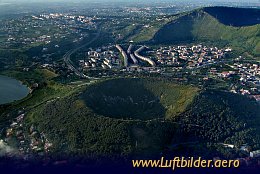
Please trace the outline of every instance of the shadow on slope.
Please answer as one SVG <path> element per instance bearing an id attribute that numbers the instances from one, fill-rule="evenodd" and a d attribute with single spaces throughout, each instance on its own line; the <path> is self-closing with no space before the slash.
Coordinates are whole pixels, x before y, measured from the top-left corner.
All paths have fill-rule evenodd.
<path id="1" fill-rule="evenodd" d="M 145 87 L 140 80 L 136 79 L 117 79 L 115 80 L 105 81 L 98 85 L 94 85 L 89 88 L 84 94 L 83 92 L 82 98 L 85 102 L 87 106 L 91 108 L 97 114 L 106 116 L 114 118 L 132 119 L 136 119 L 147 120 L 157 118 L 163 118 L 165 115 L 165 109 L 160 102 L 159 98 L 157 97 L 151 92 L 147 89 Z"/>
<path id="2" fill-rule="evenodd" d="M 155 34 L 154 39 L 155 42 L 166 44 L 168 43 L 181 42 L 186 42 L 194 40 L 194 37 L 192 32 L 193 24 L 194 26 L 194 21 L 193 17 L 189 15 L 186 15 L 179 18 L 177 19 L 179 20 L 174 20 L 164 26 Z"/>
<path id="3" fill-rule="evenodd" d="M 228 8 L 224 8 L 227 12 L 220 15 L 217 14 L 221 12 L 222 7 L 206 8 L 209 13 L 204 10 L 206 9 L 198 9 L 193 11 L 189 13 L 184 13 L 178 18 L 161 27 L 159 31 L 155 35 L 151 42 L 154 44 L 177 44 L 184 43 L 182 44 L 202 42 L 207 44 L 214 43 L 214 45 L 220 47 L 231 46 L 235 53 L 240 54 L 240 55 L 246 52 L 251 54 L 255 56 L 259 56 L 260 45 L 259 43 L 260 39 L 260 35 L 259 31 L 260 25 L 245 26 L 251 24 L 258 22 L 259 18 L 256 17 L 259 12 L 255 9 L 245 9 L 241 10 L 241 14 L 248 11 L 253 11 L 248 14 L 242 17 L 238 16 L 237 18 L 243 18 L 241 19 L 233 19 L 234 15 L 227 16 L 228 10 L 233 11 L 239 12 L 239 9 Z M 230 24 L 231 21 L 235 21 L 232 23 L 235 25 L 244 25 L 244 27 L 237 27 L 223 24 L 222 22 Z M 251 16 L 256 16 L 249 19 L 246 19 Z M 215 16 L 211 16 L 214 15 L 218 17 L 218 20 Z"/>
<path id="4" fill-rule="evenodd" d="M 230 25 L 236 27 L 249 26 L 253 25 L 260 24 L 260 9 L 241 8 L 223 7 L 207 7 L 203 9 L 206 12 L 217 19 L 217 20 L 225 25 Z"/>

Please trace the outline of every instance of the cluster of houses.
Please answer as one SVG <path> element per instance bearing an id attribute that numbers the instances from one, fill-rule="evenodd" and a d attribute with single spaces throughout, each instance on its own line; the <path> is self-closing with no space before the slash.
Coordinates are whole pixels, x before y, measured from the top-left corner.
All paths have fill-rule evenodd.
<path id="1" fill-rule="evenodd" d="M 244 144 L 239 147 L 235 146 L 236 145 L 230 144 L 220 143 L 223 147 L 228 148 L 234 149 L 245 152 L 246 154 L 252 158 L 256 158 L 260 157 L 260 150 L 250 151 L 250 146 L 249 146 L 246 144 Z"/>
<path id="2" fill-rule="evenodd" d="M 156 66 L 155 62 L 151 59 L 147 57 L 140 55 L 140 51 L 141 52 L 147 47 L 143 46 L 139 47 L 138 49 L 134 51 L 132 50 L 133 46 L 131 43 L 129 46 L 126 50 L 121 46 L 117 44 L 118 45 L 112 46 L 103 46 L 102 48 L 98 48 L 95 50 L 92 49 L 86 53 L 86 55 L 84 59 L 79 60 L 79 65 L 84 69 L 96 69 L 100 68 L 105 69 L 119 69 L 121 66 L 121 70 L 130 72 L 133 71 L 141 72 L 145 71 L 150 72 L 159 72 L 160 68 Z M 145 62 L 148 66 L 142 66 Z"/>
<path id="3" fill-rule="evenodd" d="M 83 60 L 79 60 L 79 65 L 85 69 L 87 69 L 94 68 L 94 69 L 98 68 L 107 69 L 118 68 L 120 64 L 121 61 L 120 61 L 118 53 L 114 51 L 113 50 L 111 46 L 107 46 L 107 47 L 98 48 L 94 50 L 92 49 L 86 53 L 86 58 Z"/>
<path id="4" fill-rule="evenodd" d="M 1 21 L 0 32 L 6 33 L 6 38 L 3 43 L 2 41 L 0 46 L 7 47 L 13 47 L 30 45 L 37 44 L 48 44 L 56 40 L 74 38 L 73 42 L 77 42 L 88 36 L 88 33 L 84 32 L 85 31 L 93 29 L 96 29 L 95 17 L 79 16 L 72 15 L 66 14 L 62 14 L 54 13 L 56 14 L 49 13 L 51 14 L 43 14 L 36 16 L 35 15 L 29 16 L 21 17 L 17 19 L 7 20 Z M 77 35 L 77 37 L 74 36 Z"/>
<path id="5" fill-rule="evenodd" d="M 249 146 L 246 144 L 244 144 L 239 147 L 236 146 L 232 144 L 229 144 L 221 143 L 222 146 L 228 149 L 234 149 L 241 152 L 247 156 L 239 158 L 238 159 L 240 162 L 241 166 L 260 166 L 260 150 L 257 150 L 251 151 Z"/>
<path id="6" fill-rule="evenodd" d="M 82 68 L 95 69 L 99 67 L 103 69 L 111 69 L 115 68 L 118 69 L 121 64 L 121 72 L 139 72 L 156 73 L 167 76 L 170 73 L 183 73 L 190 70 L 195 75 L 197 74 L 206 76 L 202 80 L 208 80 L 209 78 L 221 78 L 226 81 L 233 78 L 234 76 L 238 77 L 240 85 L 234 86 L 229 91 L 244 95 L 248 95 L 254 98 L 258 101 L 260 101 L 259 89 L 260 79 L 259 77 L 260 73 L 260 68 L 258 64 L 250 63 L 241 63 L 241 56 L 231 63 L 230 63 L 224 59 L 233 50 L 230 48 L 220 49 L 216 47 L 208 47 L 203 45 L 181 46 L 175 46 L 161 47 L 158 49 L 151 49 L 145 46 L 135 46 L 131 43 L 130 45 L 118 45 L 99 48 L 95 50 L 91 50 L 87 52 L 86 59 L 79 61 Z M 196 71 L 198 67 L 209 67 L 207 74 L 202 74 Z M 221 63 L 229 67 L 230 70 L 222 70 L 222 68 L 212 67 L 209 65 L 215 65 Z M 132 50 L 136 47 L 136 51 Z"/>
<path id="7" fill-rule="evenodd" d="M 250 95 L 252 94 L 256 100 L 260 101 L 259 95 L 253 95 L 259 93 L 260 91 L 259 86 L 260 88 L 260 68 L 259 64 L 245 63 L 235 63 L 231 65 L 230 65 L 237 73 L 237 74 L 239 77 L 239 81 L 240 81 L 243 88 L 238 91 L 237 90 L 233 90 L 233 92 L 237 93 L 241 93 L 243 95 Z"/>
<path id="8" fill-rule="evenodd" d="M 175 46 L 177 47 L 171 46 L 165 47 L 161 47 L 155 51 L 154 51 L 156 56 L 157 62 L 158 64 L 163 65 L 179 65 L 180 61 L 184 61 L 188 63 L 187 68 L 191 69 L 192 68 L 199 67 L 206 64 L 212 64 L 221 59 L 226 57 L 226 54 L 232 51 L 233 50 L 229 48 L 223 49 L 219 49 L 216 47 L 209 47 L 201 45 L 194 45 L 192 46 Z"/>
<path id="9" fill-rule="evenodd" d="M 80 65 L 88 67 L 96 68 L 97 66 L 96 62 L 99 62 L 99 66 L 112 68 L 111 64 L 107 64 L 112 61 L 112 63 L 119 65 L 121 62 L 126 71 L 132 71 L 134 70 L 139 71 L 143 71 L 146 69 L 158 72 L 162 72 L 165 66 L 170 66 L 175 65 L 182 68 L 184 67 L 190 69 L 216 63 L 224 59 L 228 53 L 232 51 L 231 48 L 223 49 L 219 49 L 216 47 L 209 47 L 201 45 L 194 45 L 190 47 L 186 46 L 180 46 L 172 47 L 174 46 L 165 47 L 161 47 L 158 49 L 151 49 L 145 46 L 136 47 L 132 43 L 128 46 L 122 46 L 118 44 L 114 45 L 116 49 L 111 48 L 111 45 L 108 50 L 104 50 L 98 49 L 94 51 L 93 50 L 88 52 L 87 55 L 88 61 L 80 60 Z M 109 59 L 105 62 L 103 62 L 105 58 Z M 118 62 L 113 61 L 118 58 Z M 133 48 L 137 48 L 134 52 Z M 183 61 L 185 63 L 183 66 Z"/>
<path id="10" fill-rule="evenodd" d="M 19 153 L 19 155 L 25 157 L 23 158 L 27 158 L 30 154 L 34 154 L 43 155 L 48 152 L 52 146 L 52 143 L 48 140 L 43 132 L 40 133 L 33 125 L 28 129 L 26 127 L 23 122 L 24 121 L 25 113 L 20 112 L 19 114 L 11 123 L 6 129 L 4 137 L 4 142 L 11 147 L 15 148 L 13 149 L 18 149 Z M 12 154 L 5 154 L 8 155 L 14 155 Z"/>
<path id="11" fill-rule="evenodd" d="M 51 13 L 49 14 L 41 14 L 39 17 L 35 16 L 31 16 L 35 19 L 43 20 L 48 19 L 61 19 L 71 21 L 70 23 L 76 22 L 76 21 L 83 24 L 93 25 L 94 27 L 94 22 L 92 21 L 96 19 L 96 17 L 91 17 L 80 15 L 75 15 L 59 13 Z"/>
<path id="12" fill-rule="evenodd" d="M 231 68 L 231 70 L 227 71 L 223 71 L 213 67 L 209 69 L 209 76 L 214 77 L 222 78 L 225 80 L 232 80 L 236 79 L 237 83 L 234 85 L 232 85 L 232 87 L 229 92 L 237 93 L 243 95 L 247 95 L 253 98 L 255 98 L 256 101 L 260 101 L 260 94 L 259 96 L 260 88 L 260 77 L 259 79 L 260 72 L 260 68 L 258 64 L 250 63 L 242 63 L 240 61 L 236 62 L 235 62 L 225 65 Z"/>
<path id="13" fill-rule="evenodd" d="M 8 34 L 6 40 L 2 43 L 6 45 L 4 46 L 13 47 L 23 45 L 35 44 L 42 43 L 48 44 L 51 40 L 53 36 L 52 36 L 46 32 L 44 33 L 36 29 L 38 29 L 49 26 L 49 22 L 45 21 L 36 21 L 29 17 L 23 17 L 18 20 L 14 20 L 4 21 L 0 28 L 0 31 Z"/>

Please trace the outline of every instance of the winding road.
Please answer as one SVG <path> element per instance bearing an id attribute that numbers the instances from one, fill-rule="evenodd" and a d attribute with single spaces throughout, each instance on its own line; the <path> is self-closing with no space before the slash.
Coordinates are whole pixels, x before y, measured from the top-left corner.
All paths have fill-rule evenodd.
<path id="1" fill-rule="evenodd" d="M 70 70 L 71 70 L 77 75 L 83 78 L 92 78 L 88 76 L 87 77 L 84 73 L 80 72 L 76 67 L 75 68 L 70 58 L 72 54 L 73 54 L 79 50 L 89 45 L 95 41 L 100 36 L 101 30 L 97 30 L 99 31 L 97 32 L 95 37 L 88 42 L 82 45 L 81 46 L 74 49 L 68 51 L 63 57 L 63 59 L 66 64 Z"/>

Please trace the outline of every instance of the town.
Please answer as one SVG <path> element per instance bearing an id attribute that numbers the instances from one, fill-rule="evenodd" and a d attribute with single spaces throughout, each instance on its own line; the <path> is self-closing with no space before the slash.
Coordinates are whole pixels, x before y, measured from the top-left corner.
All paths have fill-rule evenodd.
<path id="1" fill-rule="evenodd" d="M 243 58 L 240 56 L 234 60 L 229 58 L 229 57 L 232 52 L 232 48 L 219 49 L 216 47 L 208 47 L 204 45 L 180 46 L 173 47 L 173 46 L 151 49 L 146 46 L 136 46 L 131 43 L 128 45 L 115 45 L 105 46 L 96 49 L 92 49 L 86 53 L 84 59 L 80 59 L 78 63 L 79 66 L 82 71 L 100 70 L 104 69 L 113 71 L 117 70 L 121 72 L 130 73 L 138 72 L 139 73 L 145 73 L 160 74 L 161 76 L 178 74 L 203 75 L 203 80 L 207 81 L 210 79 L 221 79 L 229 82 L 230 79 L 237 79 L 236 83 L 232 82 L 229 86 L 230 86 L 229 90 L 234 93 L 238 93 L 242 95 L 247 95 L 259 101 L 259 97 L 260 91 L 259 87 L 260 83 L 260 68 L 258 64 L 254 63 L 241 63 Z M 201 69 L 205 69 L 208 71 L 202 74 L 199 70 Z M 225 66 L 229 68 L 221 68 L 221 66 Z M 136 51 L 132 50 L 136 47 Z M 217 67 L 211 67 L 213 66 L 219 66 Z"/>

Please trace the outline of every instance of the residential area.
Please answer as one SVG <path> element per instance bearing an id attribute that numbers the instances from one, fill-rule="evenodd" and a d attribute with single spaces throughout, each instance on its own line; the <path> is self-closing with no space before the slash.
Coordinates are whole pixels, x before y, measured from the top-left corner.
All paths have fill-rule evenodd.
<path id="1" fill-rule="evenodd" d="M 212 79 L 227 82 L 229 91 L 243 95 L 247 95 L 259 102 L 260 86 L 260 68 L 258 63 L 243 63 L 243 56 L 239 56 L 235 59 L 231 59 L 230 57 L 232 53 L 232 48 L 228 47 L 226 48 L 208 47 L 204 45 L 181 46 L 174 46 L 155 48 L 150 48 L 146 46 L 130 44 L 105 46 L 95 49 L 91 49 L 85 53 L 85 57 L 78 62 L 79 67 L 83 72 L 87 70 L 87 72 L 94 70 L 109 70 L 113 72 L 116 77 L 118 75 L 117 70 L 120 74 L 124 73 L 129 74 L 133 73 L 158 74 L 162 76 L 170 76 L 175 77 L 176 75 L 180 79 L 188 75 L 193 76 L 193 78 L 203 79 L 203 81 L 209 81 Z"/>

